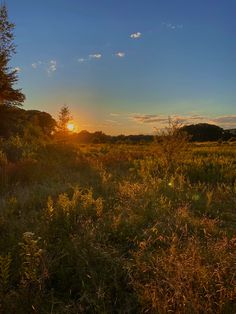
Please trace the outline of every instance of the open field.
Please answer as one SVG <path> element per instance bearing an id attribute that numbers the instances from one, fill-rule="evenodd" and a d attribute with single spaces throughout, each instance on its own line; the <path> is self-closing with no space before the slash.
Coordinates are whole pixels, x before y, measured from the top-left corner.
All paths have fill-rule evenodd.
<path id="1" fill-rule="evenodd" d="M 70 314 L 81 313 L 236 313 L 236 144 L 191 144 L 184 152 L 168 151 L 164 154 L 156 144 L 144 145 L 75 145 L 51 143 L 33 148 L 16 141 L 1 145 L 0 165 L 0 313 L 66 313 Z"/>

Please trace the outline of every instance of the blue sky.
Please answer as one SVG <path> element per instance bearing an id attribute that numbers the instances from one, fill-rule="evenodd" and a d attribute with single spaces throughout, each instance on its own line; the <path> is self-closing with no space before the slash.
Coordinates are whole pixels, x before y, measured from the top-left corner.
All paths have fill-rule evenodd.
<path id="1" fill-rule="evenodd" d="M 47 0 L 42 1 L 22 0 L 6 0 L 10 19 L 16 24 L 15 33 L 15 41 L 17 45 L 17 52 L 12 61 L 12 67 L 19 67 L 19 83 L 27 97 L 24 107 L 48 111 L 56 117 L 61 105 L 68 104 L 79 129 L 100 130 L 110 134 L 131 133 L 152 133 L 154 127 L 163 127 L 169 115 L 180 120 L 184 123 L 211 122 L 227 128 L 236 126 L 236 4 L 235 0 L 119 0 Z"/>

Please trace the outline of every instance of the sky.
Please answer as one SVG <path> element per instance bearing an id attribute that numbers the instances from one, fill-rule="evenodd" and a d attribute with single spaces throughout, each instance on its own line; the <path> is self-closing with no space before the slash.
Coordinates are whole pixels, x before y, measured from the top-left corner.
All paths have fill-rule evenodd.
<path id="1" fill-rule="evenodd" d="M 10 20 L 15 23 L 15 42 L 17 46 L 17 53 L 12 59 L 12 67 L 18 69 L 18 85 L 26 95 L 24 109 L 35 109 L 50 112 L 56 119 L 60 109 L 64 104 L 68 105 L 79 130 L 95 131 L 100 130 L 108 134 L 151 134 L 157 128 L 163 128 L 169 117 L 180 120 L 183 124 L 204 122 L 213 123 L 225 128 L 236 128 L 236 0 L 56 0 L 6 0 Z"/>

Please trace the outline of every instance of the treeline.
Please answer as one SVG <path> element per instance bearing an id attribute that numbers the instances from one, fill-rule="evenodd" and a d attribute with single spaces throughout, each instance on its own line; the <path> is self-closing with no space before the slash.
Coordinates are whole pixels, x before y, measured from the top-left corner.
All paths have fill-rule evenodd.
<path id="1" fill-rule="evenodd" d="M 156 135 L 145 135 L 141 134 L 137 135 L 123 135 L 113 136 L 105 134 L 101 131 L 91 132 L 84 130 L 78 133 L 70 133 L 69 131 L 61 137 L 61 133 L 58 130 L 58 123 L 49 113 L 36 110 L 26 110 L 17 107 L 4 105 L 6 106 L 0 106 L 0 137 L 7 139 L 13 136 L 18 136 L 33 140 L 36 139 L 46 141 L 49 139 L 66 140 L 86 144 L 113 143 L 118 143 L 135 144 L 140 143 L 142 144 L 154 142 Z M 236 140 L 236 135 L 229 130 L 225 130 L 218 126 L 205 123 L 200 124 L 192 125 L 188 125 L 180 128 L 179 131 L 187 133 L 189 140 L 193 142 L 216 141 L 221 141 Z"/>
<path id="2" fill-rule="evenodd" d="M 189 125 L 180 128 L 178 132 L 183 132 L 187 134 L 190 141 L 195 142 L 218 141 L 227 141 L 231 139 L 236 139 L 236 135 L 232 133 L 228 130 L 223 129 L 218 126 L 205 123 L 201 123 L 203 124 Z M 111 136 L 107 135 L 100 131 L 98 132 L 91 133 L 87 131 L 81 131 L 81 132 L 73 135 L 75 141 L 77 141 L 80 143 L 124 143 L 131 144 L 142 143 L 140 144 L 150 143 L 154 141 L 157 135 L 142 135 L 144 134 L 136 135 L 125 135 Z"/>
<path id="3" fill-rule="evenodd" d="M 152 135 L 141 135 L 143 134 L 137 135 L 122 135 L 114 136 L 108 135 L 102 132 L 103 131 L 89 132 L 85 130 L 84 130 L 74 135 L 73 136 L 73 140 L 77 141 L 76 142 L 85 144 L 88 143 L 98 144 L 101 143 L 125 143 L 129 144 L 140 143 L 149 143 L 153 142 L 154 138 Z"/>

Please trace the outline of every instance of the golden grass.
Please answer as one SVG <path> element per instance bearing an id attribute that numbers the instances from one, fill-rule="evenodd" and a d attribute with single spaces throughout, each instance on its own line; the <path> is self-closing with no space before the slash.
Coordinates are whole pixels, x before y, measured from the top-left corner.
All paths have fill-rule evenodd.
<path id="1" fill-rule="evenodd" d="M 236 313 L 236 307 L 236 195 L 236 146 L 223 144 L 190 145 L 181 150 L 181 158 L 167 158 L 162 153 L 169 147 L 165 143 L 148 145 L 82 145 L 50 144 L 30 149 L 17 142 L 5 143 L 0 149 L 0 191 L 0 313 L 204 313 Z M 14 149 L 17 153 L 13 160 Z"/>

